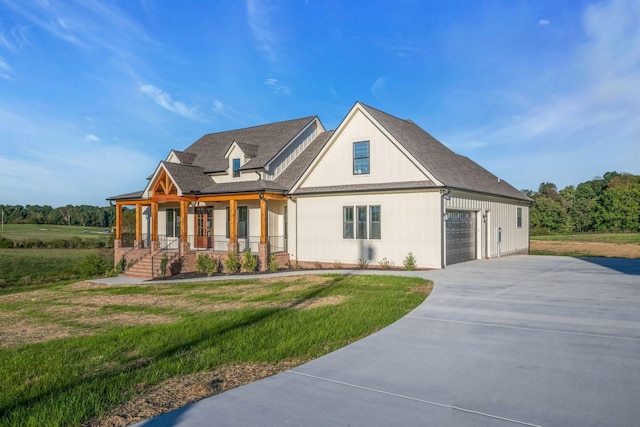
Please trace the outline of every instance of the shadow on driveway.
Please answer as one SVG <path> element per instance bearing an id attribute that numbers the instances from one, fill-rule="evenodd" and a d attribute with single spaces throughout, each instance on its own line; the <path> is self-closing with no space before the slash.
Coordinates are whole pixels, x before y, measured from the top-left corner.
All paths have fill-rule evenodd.
<path id="1" fill-rule="evenodd" d="M 640 259 L 611 258 L 582 257 L 576 258 L 585 261 L 607 268 L 626 274 L 635 275 L 640 275 Z"/>

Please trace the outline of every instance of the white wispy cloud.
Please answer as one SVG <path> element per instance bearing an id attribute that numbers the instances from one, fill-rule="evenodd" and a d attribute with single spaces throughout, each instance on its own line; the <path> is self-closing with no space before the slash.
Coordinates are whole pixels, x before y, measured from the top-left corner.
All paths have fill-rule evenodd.
<path id="1" fill-rule="evenodd" d="M 272 62 L 276 60 L 276 46 L 278 42 L 278 37 L 272 25 L 272 15 L 274 11 L 274 5 L 268 0 L 247 0 L 247 12 L 248 24 L 252 34 L 258 45 L 259 49 L 265 57 L 267 59 Z"/>
<path id="2" fill-rule="evenodd" d="M 95 135 L 90 133 L 85 135 L 85 140 L 92 142 L 96 142 L 101 140 Z"/>
<path id="3" fill-rule="evenodd" d="M 129 58 L 135 57 L 131 52 L 132 46 L 140 46 L 142 42 L 153 43 L 152 39 L 147 35 L 143 28 L 112 4 L 93 0 L 87 0 L 82 2 L 66 2 L 50 1 L 28 2 L 15 2 L 11 1 L 4 3 L 10 8 L 29 22 L 30 26 L 34 26 L 46 32 L 53 37 L 67 42 L 77 47 L 86 49 L 95 47 L 104 48 L 122 57 Z M 4 35 L 0 39 L 0 43 L 12 48 L 20 47 L 26 43 L 28 38 L 26 26 L 12 28 L 10 39 Z"/>
<path id="4" fill-rule="evenodd" d="M 140 84 L 139 87 L 140 92 L 150 97 L 156 104 L 169 111 L 193 120 L 199 120 L 199 113 L 197 107 L 188 107 L 185 103 L 178 101 L 173 101 L 170 95 L 162 90 L 150 84 Z"/>
<path id="5" fill-rule="evenodd" d="M 545 26 L 545 25 L 549 25 L 550 23 L 550 21 L 546 19 L 541 19 L 538 21 L 538 25 Z"/>
<path id="6" fill-rule="evenodd" d="M 280 84 L 277 79 L 271 78 L 269 78 L 264 81 L 265 85 L 272 89 L 276 94 L 282 94 L 289 95 L 291 92 L 290 88 L 287 86 Z"/>
<path id="7" fill-rule="evenodd" d="M 243 117 L 247 118 L 243 114 L 219 100 L 215 99 L 213 102 L 213 106 L 212 109 L 215 114 L 221 116 L 238 123 L 244 124 L 246 122 L 240 118 Z"/>
<path id="8" fill-rule="evenodd" d="M 513 159 L 512 165 L 522 165 L 522 157 L 535 166 L 514 171 L 514 175 L 557 176 L 593 171 L 586 179 L 612 168 L 621 168 L 625 171 L 637 171 L 637 160 L 640 156 L 640 145 L 637 140 L 640 133 L 640 41 L 640 3 L 633 0 L 615 0 L 589 6 L 583 14 L 583 28 L 587 38 L 563 67 L 565 81 L 553 95 L 546 93 L 537 99 L 532 95 L 528 107 L 511 116 L 505 116 L 503 120 L 447 138 L 453 147 L 468 152 L 482 146 L 501 150 L 501 165 L 496 168 L 504 168 Z M 481 149 L 472 155 L 482 161 L 483 153 Z M 490 157 L 485 159 L 489 165 L 493 161 Z M 576 182 L 568 177 L 566 184 Z"/>
<path id="9" fill-rule="evenodd" d="M 380 93 L 388 79 L 387 77 L 382 76 L 377 79 L 374 83 L 371 88 L 371 92 L 379 101 L 380 99 Z"/>
<path id="10" fill-rule="evenodd" d="M 12 69 L 8 64 L 4 58 L 0 55 L 0 78 L 5 79 L 10 81 L 11 77 L 8 72 L 12 70 Z"/>

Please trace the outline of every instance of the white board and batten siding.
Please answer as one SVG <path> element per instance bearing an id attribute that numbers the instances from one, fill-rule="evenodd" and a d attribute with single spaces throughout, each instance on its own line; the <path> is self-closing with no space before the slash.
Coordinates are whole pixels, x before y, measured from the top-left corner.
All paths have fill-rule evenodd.
<path id="1" fill-rule="evenodd" d="M 477 240 L 477 259 L 497 257 L 499 250 L 501 255 L 505 255 L 528 250 L 529 244 L 529 207 L 528 202 L 492 196 L 453 190 L 444 200 L 446 211 L 471 211 L 476 214 Z M 517 225 L 518 207 L 522 213 L 521 227 Z M 498 228 L 501 228 L 501 241 L 498 246 Z"/>
<path id="2" fill-rule="evenodd" d="M 274 180 L 299 156 L 320 133 L 326 131 L 318 119 L 316 119 L 303 131 L 280 153 L 270 162 L 263 175 L 263 179 L 268 180 Z"/>
<path id="3" fill-rule="evenodd" d="M 385 257 L 396 266 L 402 266 L 405 256 L 411 251 L 416 258 L 418 266 L 422 268 L 441 268 L 441 225 L 440 196 L 438 191 L 407 192 L 351 194 L 341 194 L 317 196 L 301 196 L 289 202 L 289 218 L 290 224 L 297 218 L 304 218 L 304 222 L 298 222 L 297 228 L 290 227 L 289 252 L 293 258 L 300 261 L 329 263 L 358 264 L 360 258 L 366 259 L 374 266 Z M 374 206 L 380 206 L 381 220 L 381 239 L 371 239 L 343 238 L 343 208 L 347 206 Z"/>
<path id="4" fill-rule="evenodd" d="M 321 155 L 321 160 L 316 162 L 311 171 L 304 179 L 300 186 L 301 191 L 306 187 L 317 187 L 347 185 L 372 184 L 418 181 L 430 179 L 419 168 L 417 164 L 404 153 L 373 123 L 362 113 L 362 112 L 357 111 L 354 115 L 348 118 L 346 123 L 341 126 L 333 137 L 333 142 Z M 370 172 L 366 174 L 354 174 L 353 153 L 353 143 L 369 141 L 370 157 Z"/>

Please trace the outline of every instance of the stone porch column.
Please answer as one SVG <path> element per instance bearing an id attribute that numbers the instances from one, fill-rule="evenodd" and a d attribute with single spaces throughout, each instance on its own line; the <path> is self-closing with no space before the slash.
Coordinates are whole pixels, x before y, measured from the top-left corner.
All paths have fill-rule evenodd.
<path id="1" fill-rule="evenodd" d="M 268 242 L 266 243 L 260 243 L 258 248 L 259 268 L 260 271 L 267 271 L 269 266 L 270 246 Z"/>

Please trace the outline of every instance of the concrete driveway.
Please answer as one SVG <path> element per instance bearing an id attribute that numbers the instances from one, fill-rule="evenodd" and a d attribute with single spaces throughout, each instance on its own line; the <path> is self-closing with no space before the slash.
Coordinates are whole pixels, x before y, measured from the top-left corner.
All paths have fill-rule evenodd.
<path id="1" fill-rule="evenodd" d="M 455 265 L 441 271 L 420 272 L 420 276 L 434 280 L 435 288 L 430 297 L 409 315 L 382 331 L 340 350 L 287 372 L 212 397 L 140 424 L 146 427 L 174 425 L 185 426 L 392 426 L 640 426 L 640 260 L 577 259 L 561 257 L 514 256 Z"/>

